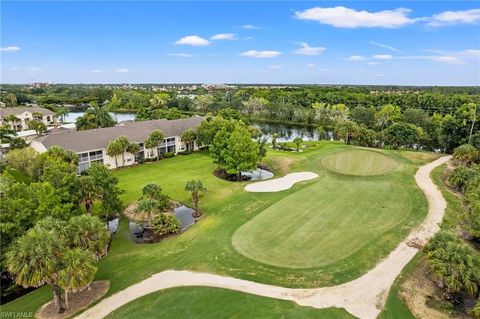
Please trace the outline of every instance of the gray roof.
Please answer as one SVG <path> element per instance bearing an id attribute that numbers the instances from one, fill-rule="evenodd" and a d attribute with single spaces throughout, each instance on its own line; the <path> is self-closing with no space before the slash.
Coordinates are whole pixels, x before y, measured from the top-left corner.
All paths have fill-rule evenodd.
<path id="1" fill-rule="evenodd" d="M 16 115 L 22 114 L 22 113 L 26 112 L 37 113 L 35 112 L 41 113 L 45 116 L 49 115 L 53 115 L 56 114 L 52 111 L 48 109 L 39 107 L 6 107 L 4 108 L 0 108 L 0 117 L 6 117 L 11 114 Z"/>
<path id="2" fill-rule="evenodd" d="M 185 131 L 190 128 L 195 129 L 206 117 L 190 117 L 190 118 L 171 120 L 157 120 L 133 122 L 124 122 L 114 127 L 103 128 L 79 131 L 74 131 L 42 136 L 34 140 L 43 144 L 47 149 L 53 146 L 59 146 L 65 149 L 79 152 L 106 148 L 109 143 L 122 135 L 126 136 L 130 142 L 143 143 L 150 133 L 155 130 L 161 130 L 166 137 L 180 136 Z"/>

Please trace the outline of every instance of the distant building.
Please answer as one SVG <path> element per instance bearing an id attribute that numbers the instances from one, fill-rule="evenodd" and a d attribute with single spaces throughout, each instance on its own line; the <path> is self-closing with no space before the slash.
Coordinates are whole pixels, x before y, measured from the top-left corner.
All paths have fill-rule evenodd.
<path id="1" fill-rule="evenodd" d="M 43 108 L 37 107 L 31 106 L 33 107 L 12 107 L 0 108 L 0 123 L 4 125 L 8 125 L 14 130 L 18 132 L 29 130 L 28 125 L 31 120 L 37 120 L 42 121 L 45 125 L 50 126 L 57 122 L 57 118 L 54 112 L 50 110 Z"/>
<path id="2" fill-rule="evenodd" d="M 38 137 L 30 143 L 30 147 L 41 153 L 46 151 L 53 146 L 58 146 L 76 153 L 79 157 L 79 163 L 78 172 L 80 173 L 88 169 L 91 163 L 98 162 L 113 168 L 125 166 L 129 166 L 149 158 L 155 158 L 169 152 L 176 154 L 180 152 L 198 149 L 196 142 L 190 144 L 181 140 L 182 133 L 189 129 L 196 129 L 206 117 L 192 117 L 188 118 L 175 120 L 157 120 L 133 122 L 122 122 L 119 126 L 80 131 L 70 131 L 42 136 Z M 114 157 L 109 156 L 106 151 L 108 144 L 123 135 L 126 136 L 131 143 L 138 143 L 140 146 L 140 151 L 137 155 L 125 152 L 123 158 L 125 162 L 122 162 L 122 156 L 117 156 L 117 162 Z M 144 148 L 144 142 L 153 130 L 160 130 L 165 136 L 164 141 L 152 149 Z"/>

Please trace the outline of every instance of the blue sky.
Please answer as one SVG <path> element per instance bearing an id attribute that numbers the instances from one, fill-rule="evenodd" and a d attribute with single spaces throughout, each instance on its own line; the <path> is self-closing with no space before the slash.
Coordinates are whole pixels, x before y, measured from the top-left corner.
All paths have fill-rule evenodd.
<path id="1" fill-rule="evenodd" d="M 23 83 L 46 81 L 61 83 L 169 83 L 190 82 L 213 83 L 286 83 L 345 84 L 456 85 L 480 85 L 480 5 L 473 1 L 429 1 L 285 2 L 264 1 L 260 2 L 202 2 L 198 1 L 182 2 L 61 2 L 36 2 L 1 1 L 1 83 Z"/>

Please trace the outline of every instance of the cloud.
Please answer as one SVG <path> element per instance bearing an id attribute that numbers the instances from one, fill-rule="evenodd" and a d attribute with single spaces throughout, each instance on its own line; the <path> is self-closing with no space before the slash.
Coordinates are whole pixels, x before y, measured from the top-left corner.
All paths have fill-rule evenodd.
<path id="1" fill-rule="evenodd" d="M 426 60 L 430 61 L 439 62 L 450 64 L 466 64 L 466 62 L 459 58 L 453 55 L 422 55 L 418 56 L 400 56 L 395 59 L 406 60 Z"/>
<path id="2" fill-rule="evenodd" d="M 370 44 L 383 48 L 385 48 L 392 51 L 397 52 L 401 52 L 401 51 L 391 46 L 381 43 L 373 41 L 369 41 Z"/>
<path id="3" fill-rule="evenodd" d="M 314 56 L 322 54 L 322 52 L 326 50 L 324 47 L 310 47 L 307 43 L 303 42 L 300 43 L 301 47 L 294 51 L 295 54 L 311 56 Z"/>
<path id="4" fill-rule="evenodd" d="M 241 28 L 246 29 L 252 30 L 259 29 L 259 27 L 254 25 L 248 24 L 241 26 Z"/>
<path id="5" fill-rule="evenodd" d="M 272 65 L 270 66 L 269 67 L 269 68 L 275 70 L 282 69 L 283 67 L 279 65 Z"/>
<path id="6" fill-rule="evenodd" d="M 378 27 L 383 28 L 398 28 L 415 22 L 415 19 L 411 19 L 407 15 L 412 10 L 404 8 L 400 8 L 393 10 L 387 10 L 375 12 L 369 12 L 364 10 L 360 11 L 340 6 L 327 8 L 317 7 L 311 8 L 304 11 L 295 11 L 295 18 L 303 20 L 310 20 L 340 28 Z"/>
<path id="7" fill-rule="evenodd" d="M 116 73 L 129 73 L 129 69 L 127 68 L 120 68 L 116 70 Z"/>
<path id="8" fill-rule="evenodd" d="M 208 40 L 203 38 L 196 35 L 188 35 L 190 36 L 186 36 L 180 39 L 175 42 L 176 45 L 183 45 L 202 46 L 207 46 L 211 43 Z"/>
<path id="9" fill-rule="evenodd" d="M 104 70 L 100 69 L 96 69 L 92 70 L 88 73 L 99 74 L 100 74 L 104 72 Z"/>
<path id="10" fill-rule="evenodd" d="M 314 63 L 311 63 L 307 64 L 307 67 L 311 68 L 315 68 L 316 66 L 316 64 Z"/>
<path id="11" fill-rule="evenodd" d="M 439 27 L 452 25 L 463 24 L 476 24 L 480 22 L 480 9 L 468 9 L 470 10 L 458 11 L 446 11 L 432 16 L 429 23 L 426 25 L 433 27 Z"/>
<path id="12" fill-rule="evenodd" d="M 193 54 L 185 53 L 169 53 L 166 55 L 174 57 L 180 57 L 187 58 L 194 57 L 194 55 Z"/>
<path id="13" fill-rule="evenodd" d="M 381 63 L 377 62 L 369 62 L 366 64 L 371 65 L 378 65 Z"/>
<path id="14" fill-rule="evenodd" d="M 246 51 L 240 54 L 241 56 L 257 58 L 272 58 L 280 56 L 282 53 L 278 51 L 274 51 L 264 50 L 266 51 L 248 50 L 250 51 Z"/>
<path id="15" fill-rule="evenodd" d="M 0 48 L 0 52 L 15 52 L 20 50 L 20 47 L 16 46 L 6 46 L 8 47 L 4 47 Z"/>
<path id="16" fill-rule="evenodd" d="M 394 57 L 392 55 L 384 54 L 379 54 L 371 56 L 375 59 L 386 60 L 390 60 Z"/>
<path id="17" fill-rule="evenodd" d="M 460 55 L 472 57 L 480 57 L 480 50 L 476 49 L 467 49 L 463 51 L 458 52 L 460 53 Z"/>
<path id="18" fill-rule="evenodd" d="M 357 55 L 353 55 L 351 56 L 346 60 L 358 62 L 365 61 L 366 59 L 365 57 Z"/>
<path id="19" fill-rule="evenodd" d="M 216 34 L 214 35 L 209 39 L 214 40 L 235 40 L 237 39 L 235 34 L 231 33 L 222 33 L 220 34 Z"/>

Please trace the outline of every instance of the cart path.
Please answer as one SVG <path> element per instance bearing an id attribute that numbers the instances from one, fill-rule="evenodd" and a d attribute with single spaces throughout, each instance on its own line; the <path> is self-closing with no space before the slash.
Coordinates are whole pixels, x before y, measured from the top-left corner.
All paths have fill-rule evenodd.
<path id="1" fill-rule="evenodd" d="M 424 193 L 428 201 L 428 213 L 423 223 L 413 230 L 407 238 L 403 241 L 384 259 L 364 275 L 352 281 L 337 286 L 306 289 L 288 288 L 263 284 L 245 280 L 205 273 L 169 270 L 158 273 L 111 296 L 107 297 L 75 318 L 80 319 L 100 319 L 127 303 L 150 293 L 168 288 L 190 286 L 203 286 L 227 289 L 278 299 L 293 301 L 300 305 L 309 306 L 320 309 L 332 307 L 343 308 L 354 316 L 364 319 L 373 319 L 377 317 L 385 305 L 386 299 L 391 286 L 404 267 L 415 255 L 420 250 L 416 247 L 424 244 L 440 229 L 439 224 L 442 220 L 447 204 L 440 191 L 430 178 L 430 173 L 433 169 L 449 160 L 451 156 L 444 156 L 430 163 L 420 167 L 415 175 L 416 183 Z"/>

